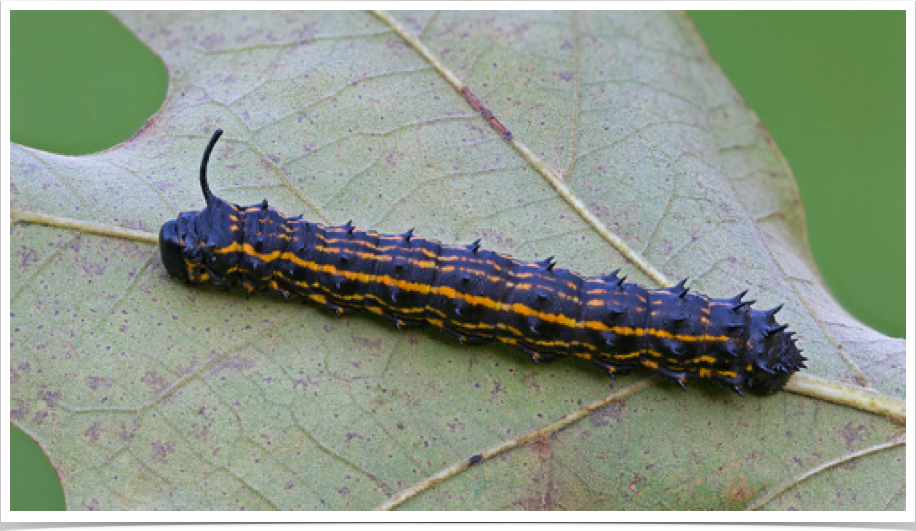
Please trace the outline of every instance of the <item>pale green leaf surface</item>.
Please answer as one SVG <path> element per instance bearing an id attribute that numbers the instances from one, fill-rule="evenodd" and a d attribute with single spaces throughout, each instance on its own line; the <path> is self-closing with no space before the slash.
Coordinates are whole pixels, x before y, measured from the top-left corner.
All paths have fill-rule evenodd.
<path id="1" fill-rule="evenodd" d="M 273 298 L 188 288 L 167 278 L 154 245 L 20 222 L 12 227 L 11 392 L 13 422 L 42 444 L 58 471 L 71 509 L 366 509 L 489 446 L 530 431 L 642 376 L 609 380 L 601 371 L 569 360 L 539 366 L 501 346 L 462 347 L 430 328 L 399 332 L 383 320 L 360 315 L 339 319 L 322 310 Z M 482 238 L 486 246 L 527 260 L 557 255 L 561 265 L 594 276 L 621 267 L 629 278 L 657 288 L 650 277 L 626 261 L 512 145 L 501 138 L 428 61 L 381 20 L 369 13 L 129 12 L 117 16 L 167 64 L 171 79 L 166 104 L 131 141 L 99 154 L 70 158 L 12 145 L 12 207 L 156 233 L 163 222 L 204 206 L 195 175 L 206 140 L 217 126 L 227 131 L 209 164 L 213 192 L 237 204 L 268 200 L 280 211 L 320 222 L 399 232 L 415 226 L 419 235 L 453 243 Z M 761 308 L 786 303 L 779 317 L 799 333 L 811 374 L 905 398 L 904 344 L 866 328 L 837 306 L 819 279 L 807 250 L 802 212 L 790 172 L 760 123 L 735 95 L 683 15 L 667 13 L 586 13 L 399 12 L 392 14 L 482 100 L 516 137 L 556 172 L 599 220 L 670 278 L 691 277 L 691 288 L 721 298 L 748 288 Z M 765 498 L 764 509 L 902 509 L 904 505 L 904 447 L 900 445 L 818 471 L 818 467 L 892 440 L 903 428 L 873 414 L 784 392 L 768 398 L 739 398 L 704 383 L 691 385 L 688 394 L 665 382 L 599 411 L 565 429 L 473 467 L 405 502 L 404 509 L 743 509 Z"/>

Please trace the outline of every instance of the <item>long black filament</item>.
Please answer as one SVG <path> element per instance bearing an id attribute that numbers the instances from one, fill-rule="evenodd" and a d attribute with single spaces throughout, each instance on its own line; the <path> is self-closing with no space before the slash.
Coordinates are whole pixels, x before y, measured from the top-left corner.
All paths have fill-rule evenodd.
<path id="1" fill-rule="evenodd" d="M 209 188 L 206 175 L 208 162 L 212 151 L 217 141 L 223 133 L 223 129 L 217 129 L 213 134 L 204 152 L 200 168 L 200 178 L 201 190 L 208 205 L 209 205 L 212 194 Z"/>

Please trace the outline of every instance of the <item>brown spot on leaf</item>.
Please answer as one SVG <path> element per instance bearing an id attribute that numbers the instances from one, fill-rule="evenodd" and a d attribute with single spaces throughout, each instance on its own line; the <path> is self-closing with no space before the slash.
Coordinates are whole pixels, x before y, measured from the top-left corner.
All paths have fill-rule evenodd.
<path id="1" fill-rule="evenodd" d="M 537 394 L 541 394 L 541 388 L 537 380 L 538 372 L 530 372 L 523 376 L 527 385 L 527 386 L 533 390 Z"/>
<path id="2" fill-rule="evenodd" d="M 589 422 L 595 427 L 603 427 L 611 424 L 620 422 L 622 413 L 626 405 L 626 401 L 615 401 L 607 406 L 596 411 L 596 412 L 589 416 Z"/>
<path id="3" fill-rule="evenodd" d="M 385 158 L 387 163 L 391 166 L 396 166 L 401 160 L 405 158 L 405 154 L 397 148 L 394 148 L 387 153 Z"/>
<path id="4" fill-rule="evenodd" d="M 503 231 L 490 229 L 486 229 L 479 232 L 482 241 L 487 243 L 487 247 L 495 249 L 511 249 L 515 246 L 513 238 L 508 238 Z"/>
<path id="5" fill-rule="evenodd" d="M 867 428 L 862 425 L 855 426 L 851 423 L 848 423 L 841 429 L 840 434 L 844 439 L 847 450 L 852 451 L 854 450 L 855 443 L 863 439 L 862 431 L 867 432 Z"/>
<path id="6" fill-rule="evenodd" d="M 250 369 L 255 366 L 254 360 L 244 357 L 237 353 L 236 355 L 224 358 L 211 369 L 211 373 L 214 375 L 218 374 L 224 370 L 229 369 L 241 370 Z"/>
<path id="7" fill-rule="evenodd" d="M 533 448 L 535 453 L 541 461 L 546 461 L 549 459 L 551 452 L 551 444 L 549 435 L 545 435 L 536 439 L 533 444 Z"/>
<path id="8" fill-rule="evenodd" d="M 501 381 L 497 380 L 493 380 L 493 388 L 490 394 L 492 399 L 496 399 L 497 395 L 507 392 L 502 387 Z"/>
<path id="9" fill-rule="evenodd" d="M 26 248 L 21 248 L 16 254 L 16 262 L 21 271 L 24 271 L 39 261 L 37 253 L 34 249 Z"/>
<path id="10" fill-rule="evenodd" d="M 375 350 L 380 350 L 382 345 L 380 338 L 367 337 L 353 336 L 353 341 L 359 346 L 366 349 Z"/>
<path id="11" fill-rule="evenodd" d="M 48 390 L 45 386 L 42 386 L 37 395 L 42 399 L 48 402 L 49 407 L 59 401 L 61 396 L 61 392 Z"/>
<path id="12" fill-rule="evenodd" d="M 151 370 L 146 372 L 140 380 L 143 383 L 155 389 L 156 391 L 160 392 L 168 387 L 168 383 L 166 379 L 155 370 Z"/>
<path id="13" fill-rule="evenodd" d="M 727 487 L 723 494 L 723 498 L 727 499 L 729 503 L 732 507 L 737 508 L 745 506 L 748 500 L 749 500 L 756 494 L 757 490 L 751 489 L 749 490 L 747 486 L 747 479 L 742 477 L 738 481 L 737 485 Z"/>
<path id="14" fill-rule="evenodd" d="M 151 448 L 150 455 L 153 460 L 160 463 L 168 463 L 168 456 L 176 452 L 174 442 L 170 441 L 162 442 L 163 441 L 151 442 Z"/>
<path id="15" fill-rule="evenodd" d="M 647 479 L 636 474 L 631 480 L 628 486 L 628 489 L 636 493 L 640 492 L 647 484 Z"/>
<path id="16" fill-rule="evenodd" d="M 100 387 L 104 387 L 108 388 L 112 386 L 111 382 L 107 378 L 99 376 L 88 376 L 83 379 L 87 386 L 94 390 L 98 389 Z"/>
<path id="17" fill-rule="evenodd" d="M 300 386 L 304 392 L 307 392 L 310 386 L 317 384 L 311 379 L 311 376 L 305 376 L 307 377 L 294 380 L 293 385 L 294 390 Z"/>
<path id="18" fill-rule="evenodd" d="M 104 273 L 106 268 L 104 264 L 99 262 L 95 261 L 95 256 L 90 257 L 85 254 L 76 253 L 73 259 L 74 264 L 85 272 L 88 277 L 93 277 L 102 276 Z"/>
<path id="19" fill-rule="evenodd" d="M 93 422 L 83 433 L 84 437 L 88 439 L 90 443 L 96 443 L 100 436 L 102 430 L 98 422 Z"/>
<path id="20" fill-rule="evenodd" d="M 208 440 L 212 439 L 209 425 L 198 423 L 194 423 L 191 427 L 194 437 L 199 440 Z"/>
<path id="21" fill-rule="evenodd" d="M 44 410 L 37 411 L 30 419 L 33 423 L 41 425 L 49 415 L 48 411 L 43 409 Z"/>
<path id="22" fill-rule="evenodd" d="M 129 427 L 125 422 L 121 422 L 121 429 L 118 435 L 120 440 L 123 442 L 129 442 L 133 437 L 134 432 L 138 429 L 138 425 L 134 424 Z"/>
<path id="23" fill-rule="evenodd" d="M 12 420 L 20 421 L 26 418 L 30 412 L 30 408 L 28 403 L 23 402 L 12 408 L 11 409 L 10 414 Z"/>
<path id="24" fill-rule="evenodd" d="M 92 498 L 88 503 L 84 502 L 81 503 L 83 510 L 92 511 L 97 511 L 101 510 L 100 503 L 96 498 Z"/>
<path id="25" fill-rule="evenodd" d="M 535 497 L 525 498 L 517 501 L 508 506 L 501 507 L 504 509 L 519 509 L 529 511 L 552 511 L 561 510 L 565 509 L 555 501 L 555 497 L 556 487 L 551 484 L 547 484 L 546 491 Z"/>

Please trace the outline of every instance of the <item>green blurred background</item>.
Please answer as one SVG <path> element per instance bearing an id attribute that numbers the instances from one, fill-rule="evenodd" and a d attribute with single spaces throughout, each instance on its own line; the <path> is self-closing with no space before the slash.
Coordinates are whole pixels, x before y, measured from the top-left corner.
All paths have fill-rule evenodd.
<path id="1" fill-rule="evenodd" d="M 820 271 L 837 300 L 860 320 L 890 336 L 905 336 L 905 12 L 705 11 L 689 13 L 712 53 L 736 89 L 766 125 L 793 170 L 805 208 L 810 245 Z M 162 63 L 108 13 L 98 12 L 11 12 L 11 141 L 56 153 L 79 155 L 106 149 L 130 138 L 160 106 L 166 94 L 167 74 Z M 64 510 L 64 497 L 56 474 L 39 446 L 21 431 L 11 426 L 11 510 Z"/>

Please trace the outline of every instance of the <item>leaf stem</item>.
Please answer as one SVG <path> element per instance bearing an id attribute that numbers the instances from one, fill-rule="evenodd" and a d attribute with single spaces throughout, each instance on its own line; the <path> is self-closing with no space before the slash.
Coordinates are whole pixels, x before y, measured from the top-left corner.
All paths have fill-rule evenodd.
<path id="1" fill-rule="evenodd" d="M 750 511 L 757 510 L 782 493 L 819 473 L 834 467 L 861 457 L 900 445 L 905 444 L 905 434 L 901 434 L 884 443 L 860 450 L 833 460 L 824 463 L 810 470 L 804 472 L 787 481 L 769 493 L 749 505 L 745 510 Z"/>
<path id="2" fill-rule="evenodd" d="M 661 377 L 656 375 L 640 380 L 581 407 L 553 421 L 513 439 L 507 440 L 490 447 L 468 458 L 462 460 L 397 494 L 374 510 L 392 510 L 418 494 L 460 473 L 466 469 L 483 461 L 494 457 L 508 450 L 525 444 L 545 436 L 555 433 L 579 420 L 612 403 L 626 398 L 640 392 L 661 381 Z"/>
<path id="3" fill-rule="evenodd" d="M 571 412 L 549 423 L 516 438 L 507 440 L 492 446 L 468 458 L 461 460 L 420 482 L 398 493 L 374 510 L 392 510 L 419 494 L 479 463 L 507 451 L 559 431 L 577 421 L 612 403 L 636 394 L 661 381 L 661 377 L 656 375 L 636 382 Z M 871 392 L 830 382 L 808 375 L 796 374 L 785 388 L 788 391 L 815 397 L 884 415 L 896 420 L 905 420 L 905 403 Z M 823 464 L 794 478 L 750 506 L 747 510 L 757 509 L 788 488 L 819 472 L 859 457 L 905 443 L 905 438 L 900 436 L 887 443 L 880 444 Z"/>
<path id="4" fill-rule="evenodd" d="M 796 373 L 786 386 L 784 390 L 820 399 L 830 402 L 844 405 L 885 416 L 899 422 L 906 421 L 906 403 L 902 401 L 854 386 L 832 382 L 804 373 Z M 116 227 L 109 225 L 62 217 L 17 210 L 11 210 L 11 217 L 14 222 L 25 222 L 53 226 L 101 235 L 139 241 L 154 244 L 158 243 L 158 236 L 152 233 Z"/>
<path id="5" fill-rule="evenodd" d="M 25 222 L 57 227 L 101 235 L 156 244 L 158 243 L 158 235 L 144 231 L 121 228 L 110 225 L 63 217 L 16 210 L 11 210 L 11 221 L 16 222 Z"/>
<path id="6" fill-rule="evenodd" d="M 795 393 L 821 399 L 829 402 L 846 405 L 857 409 L 882 415 L 899 422 L 906 420 L 906 402 L 857 387 L 828 381 L 809 374 L 801 373 L 796 373 L 786 385 L 785 390 Z"/>

